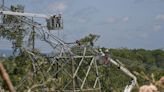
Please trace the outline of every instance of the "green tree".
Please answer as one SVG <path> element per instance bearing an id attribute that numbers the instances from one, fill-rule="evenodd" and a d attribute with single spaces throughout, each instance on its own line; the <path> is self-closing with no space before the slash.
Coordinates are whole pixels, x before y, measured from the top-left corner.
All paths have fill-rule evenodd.
<path id="1" fill-rule="evenodd" d="M 25 25 L 22 21 L 23 17 L 21 16 L 5 15 L 3 17 L 3 25 L 1 25 L 0 30 L 0 37 L 1 37 L 10 41 L 11 41 L 13 46 L 12 45 L 14 52 L 18 52 L 21 53 L 21 48 L 23 44 L 23 40 L 27 32 Z M 22 7 L 21 5 L 16 5 L 18 6 L 11 6 L 11 9 L 10 10 L 15 12 L 19 12 L 19 10 L 20 10 L 24 11 L 24 7 L 22 10 L 21 6 Z"/>

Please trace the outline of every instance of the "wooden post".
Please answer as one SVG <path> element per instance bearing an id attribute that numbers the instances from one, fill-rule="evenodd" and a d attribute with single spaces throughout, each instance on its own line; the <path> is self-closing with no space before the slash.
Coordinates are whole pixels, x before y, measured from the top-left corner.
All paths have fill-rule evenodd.
<path id="1" fill-rule="evenodd" d="M 0 63 L 0 73 L 4 81 L 5 81 L 10 92 L 16 92 L 14 86 L 13 86 L 8 74 L 6 71 L 6 70 L 3 65 L 4 64 Z"/>

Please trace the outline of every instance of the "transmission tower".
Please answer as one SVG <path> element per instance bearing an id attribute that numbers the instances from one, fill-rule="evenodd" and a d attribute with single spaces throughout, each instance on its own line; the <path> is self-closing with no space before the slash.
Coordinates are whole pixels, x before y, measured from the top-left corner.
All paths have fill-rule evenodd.
<path id="1" fill-rule="evenodd" d="M 12 12 L 9 8 L 8 11 L 1 11 L 3 15 L 12 15 L 23 22 L 24 23 L 32 27 L 33 36 L 32 34 L 33 48 L 34 50 L 34 32 L 39 34 L 41 39 L 42 40 L 48 43 L 53 49 L 54 54 L 53 55 L 49 57 L 49 56 L 36 55 L 34 52 L 24 48 L 24 51 L 28 53 L 30 58 L 32 61 L 33 68 L 33 72 L 31 72 L 31 75 L 35 75 L 36 76 L 31 79 L 35 79 L 35 77 L 41 76 L 41 81 L 38 82 L 38 85 L 40 85 L 37 90 L 48 91 L 58 91 L 71 92 L 88 91 L 92 91 L 96 92 L 96 91 L 100 92 L 101 91 L 100 78 L 98 71 L 98 69 L 96 59 L 96 54 L 92 47 L 87 46 L 81 47 L 79 47 L 73 50 L 72 47 L 77 47 L 76 44 L 69 45 L 58 37 L 50 33 L 50 31 L 55 30 L 63 29 L 63 23 L 59 22 L 61 21 L 61 14 L 57 15 L 49 16 L 41 14 L 37 14 L 20 12 L 21 7 L 17 6 L 12 6 L 17 10 L 13 11 Z M 34 20 L 29 18 L 28 17 L 28 16 L 35 17 L 45 18 L 47 22 L 47 28 L 43 27 L 40 23 L 34 22 Z M 27 85 L 26 82 L 31 80 L 25 79 L 21 81 L 21 85 L 17 87 L 17 91 L 18 90 L 22 88 L 25 88 L 23 84 Z M 49 84 L 42 85 L 42 83 L 45 83 L 48 82 L 55 84 L 54 85 L 53 87 L 48 87 L 47 85 Z M 37 59 L 39 58 L 42 57 L 47 58 L 42 62 Z M 8 23 L 8 25 L 2 25 L 5 27 L 12 25 L 12 26 L 15 24 Z M 29 90 L 34 91 L 33 87 Z M 4 24 L 9 21 L 6 21 L 2 23 Z M 19 16 L 25 16 L 21 18 Z M 25 78 L 28 78 L 28 74 Z M 28 86 L 33 86 L 29 84 L 28 84 Z M 47 80 L 51 80 L 52 81 L 47 81 Z M 42 89 L 39 88 L 42 87 Z M 33 29 L 35 28 L 36 30 Z"/>
<path id="2" fill-rule="evenodd" d="M 22 12 L 23 7 L 19 5 L 15 6 L 12 6 L 14 10 L 13 12 L 12 9 L 8 8 L 3 5 L 4 10 L 1 9 L 1 15 L 11 15 L 23 23 L 31 27 L 32 27 L 33 37 L 33 50 L 34 48 L 34 33 L 38 35 L 39 35 L 40 39 L 50 45 L 53 50 L 53 54 L 49 55 L 44 55 L 41 53 L 36 53 L 32 50 L 27 49 L 26 47 L 22 47 L 23 51 L 28 54 L 28 56 L 31 61 L 31 66 L 28 70 L 26 75 L 25 77 L 21 79 L 20 83 L 21 84 L 16 87 L 17 91 L 22 90 L 24 90 L 30 92 L 36 92 L 34 91 L 41 92 L 39 91 L 46 92 L 101 92 L 101 87 L 99 70 L 97 62 L 100 58 L 105 57 L 105 55 L 101 50 L 100 52 L 92 46 L 85 45 L 79 46 L 76 43 L 68 44 L 57 36 L 53 34 L 52 35 L 50 31 L 63 29 L 63 25 L 62 18 L 61 14 L 50 16 L 42 14 L 28 13 Z M 137 81 L 135 76 L 120 64 L 112 59 L 110 58 L 105 58 L 110 61 L 120 69 L 127 75 L 133 79 L 133 80 L 130 85 L 127 85 L 124 92 L 130 92 L 131 90 L 135 85 Z M 19 24 L 15 24 L 11 22 L 13 21 L 7 21 L 3 16 L 3 23 L 0 25 L 6 28 L 11 27 Z M 33 17 L 33 18 L 37 17 L 46 19 L 47 25 L 46 27 L 30 18 L 28 17 Z M 40 80 L 35 80 L 38 79 Z"/>

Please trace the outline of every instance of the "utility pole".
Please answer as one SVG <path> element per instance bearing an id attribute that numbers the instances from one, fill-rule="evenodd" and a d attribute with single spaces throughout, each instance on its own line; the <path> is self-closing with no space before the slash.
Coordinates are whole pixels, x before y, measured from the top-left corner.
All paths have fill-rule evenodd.
<path id="1" fill-rule="evenodd" d="M 1 10 L 3 10 L 4 4 L 4 0 L 0 0 L 2 1 L 1 4 L 1 8 L 0 6 Z"/>
<path id="2" fill-rule="evenodd" d="M 2 0 L 0 7 L 0 10 L 3 11 L 4 4 L 4 0 Z M 0 23 L 3 23 L 3 15 L 0 15 Z"/>
<path id="3" fill-rule="evenodd" d="M 2 10 L 4 6 L 4 0 L 2 0 Z"/>
<path id="4" fill-rule="evenodd" d="M 32 50 L 34 53 L 35 45 L 35 28 L 36 27 L 32 26 Z M 33 21 L 33 16 L 32 18 L 32 23 Z"/>

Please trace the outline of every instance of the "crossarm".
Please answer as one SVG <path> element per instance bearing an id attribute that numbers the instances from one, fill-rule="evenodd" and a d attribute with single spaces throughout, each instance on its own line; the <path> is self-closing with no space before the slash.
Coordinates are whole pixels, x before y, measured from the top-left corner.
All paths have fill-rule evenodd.
<path id="1" fill-rule="evenodd" d="M 49 19 L 47 18 L 51 17 L 43 14 L 41 14 L 27 13 L 18 12 L 6 11 L 0 11 L 0 14 L 11 15 L 24 16 L 35 17 Z"/>

